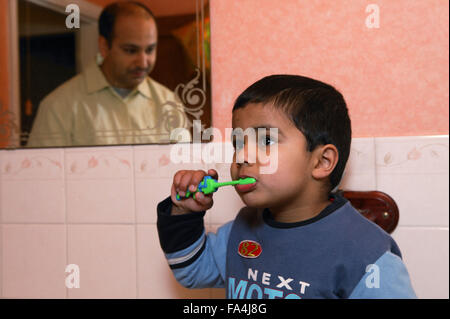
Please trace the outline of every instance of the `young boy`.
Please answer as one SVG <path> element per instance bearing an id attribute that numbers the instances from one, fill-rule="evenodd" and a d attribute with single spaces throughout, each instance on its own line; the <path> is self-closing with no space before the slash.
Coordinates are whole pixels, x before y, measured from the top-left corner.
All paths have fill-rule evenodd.
<path id="1" fill-rule="evenodd" d="M 174 176 L 170 197 L 158 204 L 158 228 L 161 246 L 177 280 L 186 287 L 196 288 L 213 287 L 226 287 L 226 298 L 287 298 L 291 299 L 310 298 L 415 298 L 408 273 L 402 261 L 398 246 L 388 234 L 357 212 L 346 199 L 331 192 L 339 183 L 349 155 L 351 139 L 351 126 L 344 97 L 330 85 L 306 77 L 286 75 L 275 75 L 264 78 L 247 88 L 237 99 L 233 107 L 232 128 L 263 130 L 264 134 L 253 141 L 248 137 L 234 140 L 235 152 L 231 169 L 232 180 L 248 177 L 256 178 L 255 184 L 234 186 L 246 206 L 238 214 L 235 220 L 224 225 L 215 233 L 205 234 L 203 219 L 205 213 L 213 204 L 212 196 L 198 192 L 195 198 L 175 199 L 178 192 L 182 197 L 188 189 L 194 192 L 206 173 L 202 171 L 180 170 Z M 277 169 L 271 174 L 261 173 L 268 166 L 267 155 L 272 155 L 269 160 L 277 160 Z M 207 174 L 217 179 L 218 173 L 210 169 Z"/>

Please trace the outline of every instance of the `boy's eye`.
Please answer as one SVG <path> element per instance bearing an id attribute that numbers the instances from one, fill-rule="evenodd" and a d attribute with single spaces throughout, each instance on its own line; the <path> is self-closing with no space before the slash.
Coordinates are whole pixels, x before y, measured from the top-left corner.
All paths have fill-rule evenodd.
<path id="1" fill-rule="evenodd" d="M 266 135 L 259 138 L 259 145 L 261 145 L 265 147 L 268 146 L 273 145 L 276 141 L 274 138 L 269 135 Z M 244 146 L 244 142 L 243 140 L 235 139 L 232 142 L 233 146 L 235 150 L 239 150 L 243 148 Z"/>
<path id="2" fill-rule="evenodd" d="M 272 145 L 276 142 L 275 139 L 274 139 L 269 135 L 268 135 L 261 137 L 260 142 L 260 144 L 261 144 L 265 146 Z"/>

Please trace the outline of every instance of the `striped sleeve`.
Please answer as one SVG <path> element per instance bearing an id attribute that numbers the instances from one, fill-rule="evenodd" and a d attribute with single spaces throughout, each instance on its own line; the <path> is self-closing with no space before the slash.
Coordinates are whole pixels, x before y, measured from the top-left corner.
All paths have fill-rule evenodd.
<path id="1" fill-rule="evenodd" d="M 157 226 L 159 237 L 161 247 L 165 253 L 171 253 L 182 250 L 190 246 L 200 238 L 204 232 L 204 225 L 203 218 L 206 212 L 193 212 L 188 214 L 172 216 L 171 214 L 172 206 L 172 202 L 170 197 L 168 197 L 157 205 Z"/>
<path id="2" fill-rule="evenodd" d="M 203 222 L 204 212 L 173 216 L 170 215 L 171 207 L 171 202 L 170 197 L 158 205 L 158 220 L 157 224 L 160 242 L 168 263 L 173 272 L 176 279 L 184 286 L 189 288 L 224 287 L 226 255 L 226 248 L 232 223 L 225 224 L 215 233 L 206 234 Z"/>

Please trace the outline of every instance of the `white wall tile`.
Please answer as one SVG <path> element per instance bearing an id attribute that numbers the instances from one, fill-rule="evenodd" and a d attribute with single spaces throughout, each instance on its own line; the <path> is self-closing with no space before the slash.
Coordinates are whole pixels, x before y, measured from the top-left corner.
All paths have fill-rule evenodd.
<path id="1" fill-rule="evenodd" d="M 133 155 L 132 148 L 127 146 L 122 147 L 86 148 L 81 148 L 65 149 L 65 170 L 67 180 L 81 180 L 104 179 L 127 179 L 132 177 L 133 167 Z"/>
<path id="2" fill-rule="evenodd" d="M 170 190 L 175 173 L 179 170 L 202 170 L 206 172 L 209 169 L 214 169 L 218 172 L 220 181 L 226 181 L 231 180 L 229 168 L 230 164 L 225 162 L 226 159 L 231 160 L 232 156 L 232 151 L 228 144 L 216 143 L 210 143 L 198 145 L 184 145 L 187 149 L 189 156 L 189 161 L 185 163 L 177 163 L 172 154 L 174 145 L 166 145 L 134 146 L 136 201 L 137 219 L 139 223 L 152 223 L 156 222 L 156 214 L 152 214 L 156 209 L 156 204 L 170 195 Z M 220 189 L 214 196 L 218 198 L 219 206 L 225 202 L 229 204 L 227 196 L 233 188 L 227 189 Z M 213 221 L 220 222 L 230 219 L 224 215 L 220 218 Z M 212 214 L 208 214 L 204 220 L 209 223 Z M 213 162 L 214 156 L 219 162 Z"/>
<path id="3" fill-rule="evenodd" d="M 170 195 L 171 188 L 172 184 L 172 179 L 151 178 L 145 179 L 140 178 L 135 180 L 136 212 L 137 223 L 156 223 L 157 217 L 157 204 L 163 200 Z"/>
<path id="4" fill-rule="evenodd" d="M 449 298 L 449 229 L 437 227 L 400 227 L 394 231 L 393 236 L 399 246 L 402 253 L 403 260 L 406 265 L 411 278 L 412 283 L 418 298 Z"/>
<path id="5" fill-rule="evenodd" d="M 378 190 L 382 191 L 390 195 L 395 201 L 399 209 L 399 226 L 433 226 L 444 227 L 449 225 L 449 174 L 378 174 Z"/>
<path id="6" fill-rule="evenodd" d="M 211 294 L 210 289 L 189 289 L 185 288 L 177 282 L 170 269 L 160 245 L 156 227 L 155 225 L 138 225 L 137 229 L 138 233 L 137 239 L 138 243 L 138 298 L 153 298 L 157 299 L 161 298 L 180 299 L 203 298 L 210 298 Z"/>
<path id="7" fill-rule="evenodd" d="M 2 221 L 5 223 L 65 223 L 65 217 L 64 166 L 64 152 L 60 149 L 40 149 L 38 150 L 25 150 L 3 151 L 0 153 L 1 159 L 1 169 L 0 173 L 1 179 L 0 200 L 1 198 Z"/>
<path id="8" fill-rule="evenodd" d="M 3 264 L 5 260 L 4 253 L 3 245 L 4 241 L 3 236 L 3 227 L 4 225 L 0 223 L 0 298 L 4 298 L 3 291 Z M 1 208 L 0 210 L 0 218 L 1 216 Z M 0 188 L 1 190 L 1 186 L 0 184 Z M 0 220 L 1 222 L 1 217 Z"/>
<path id="9" fill-rule="evenodd" d="M 38 180 L 4 180 L 0 192 L 1 199 L 2 223 L 65 223 L 66 219 L 65 212 L 65 203 L 64 180 Z"/>
<path id="10" fill-rule="evenodd" d="M 66 150 L 66 177 L 67 217 L 69 223 L 131 223 L 135 221 L 134 200 L 133 151 L 131 147 L 125 146 L 124 147 L 78 148 Z"/>
<path id="11" fill-rule="evenodd" d="M 148 145 L 144 146 L 134 146 L 135 186 L 136 214 L 138 223 L 156 223 L 156 205 L 170 195 L 173 177 L 178 170 L 193 170 L 204 169 L 204 164 L 199 162 L 179 163 L 174 163 L 171 158 L 171 150 L 173 145 Z"/>
<path id="12" fill-rule="evenodd" d="M 136 256 L 135 225 L 68 225 L 68 264 L 74 264 L 78 265 L 80 272 L 80 287 L 68 289 L 68 298 L 136 298 Z"/>
<path id="13" fill-rule="evenodd" d="M 0 260 L 4 260 L 3 259 L 3 229 L 2 225 L 3 221 L 2 214 L 2 208 L 0 204 Z M 3 293 L 2 289 L 3 285 L 2 272 L 3 274 L 3 266 L 1 261 L 0 262 L 0 298 L 3 298 Z M 3 158 L 6 151 L 2 150 L 0 150 L 0 169 L 2 166 Z M 3 180 L 0 174 L 0 203 L 2 199 L 1 193 L 2 191 L 2 182 Z"/>
<path id="14" fill-rule="evenodd" d="M 128 179 L 103 179 L 81 180 L 69 180 L 66 185 L 67 193 L 67 223 L 135 223 L 134 196 L 134 188 L 132 178 Z"/>
<path id="15" fill-rule="evenodd" d="M 349 157 L 339 188 L 344 190 L 367 191 L 375 190 L 377 188 L 376 181 L 375 158 L 375 143 L 374 138 L 354 138 L 352 141 Z"/>
<path id="16" fill-rule="evenodd" d="M 414 287 L 419 298 L 448 298 L 448 269 L 449 271 L 448 258 L 449 193 L 449 161 L 448 136 L 434 136 L 430 137 L 409 137 L 375 138 L 376 154 L 377 189 L 390 195 L 396 202 L 399 208 L 400 216 L 399 224 L 393 234 L 402 251 L 404 259 L 410 273 Z"/>
<path id="17" fill-rule="evenodd" d="M 433 136 L 425 137 L 403 137 L 375 138 L 376 156 L 376 166 L 378 174 L 440 174 L 449 173 L 449 141 L 448 136 Z"/>
<path id="18" fill-rule="evenodd" d="M 348 171 L 354 174 L 359 174 L 363 173 L 366 174 L 375 170 L 375 139 L 371 137 L 369 138 L 353 138 L 352 140 L 350 153 L 346 168 Z"/>
<path id="19" fill-rule="evenodd" d="M 186 169 L 203 169 L 203 163 L 190 161 L 188 163 L 178 162 L 171 154 L 172 147 L 178 147 L 175 145 L 162 145 L 140 146 L 135 146 L 134 149 L 135 173 L 136 178 L 147 178 L 172 179 L 174 174 L 179 170 Z"/>
<path id="20" fill-rule="evenodd" d="M 22 149 L 24 150 L 2 151 L 0 155 L 2 158 L 0 175 L 3 180 L 62 180 L 64 177 L 64 151 L 61 149 L 40 149 L 34 150 Z"/>
<path id="21" fill-rule="evenodd" d="M 339 185 L 339 189 L 349 191 L 372 191 L 377 189 L 377 185 L 376 180 L 375 173 L 370 172 L 366 174 L 361 173 L 357 174 L 351 173 L 350 171 L 343 175 L 342 179 Z"/>
<path id="22" fill-rule="evenodd" d="M 66 249 L 66 225 L 19 225 L 11 224 L 9 225 L 2 225 L 2 257 L 0 260 L 2 264 L 2 273 L 3 297 L 8 298 L 65 298 L 66 294 L 65 287 Z"/>
<path id="23" fill-rule="evenodd" d="M 375 138 L 376 152 L 377 189 L 390 195 L 397 203 L 400 213 L 399 225 L 414 226 L 448 226 L 449 196 L 449 179 L 448 136 L 441 136 L 437 137 L 411 137 Z"/>

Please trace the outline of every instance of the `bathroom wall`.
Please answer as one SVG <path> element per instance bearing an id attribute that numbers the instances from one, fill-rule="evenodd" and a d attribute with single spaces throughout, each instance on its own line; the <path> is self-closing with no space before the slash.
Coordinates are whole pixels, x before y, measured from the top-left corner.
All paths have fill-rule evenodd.
<path id="1" fill-rule="evenodd" d="M 220 179 L 226 180 L 230 178 L 225 156 L 221 162 L 204 164 L 200 154 L 193 154 L 189 164 L 175 164 L 171 157 L 171 146 L 148 146 L 0 151 L 0 244 L 1 296 L 8 298 L 224 298 L 224 289 L 187 290 L 176 283 L 160 249 L 156 229 L 156 204 L 169 194 L 173 173 L 181 168 L 204 169 L 214 168 L 219 171 Z M 401 249 L 415 289 L 420 298 L 448 298 L 448 252 L 449 170 L 448 165 L 449 143 L 448 136 L 429 137 L 354 138 L 347 172 L 341 186 L 343 189 L 364 190 L 380 190 L 389 194 L 396 200 L 400 211 L 400 222 L 393 235 Z M 206 215 L 206 230 L 212 231 L 233 217 L 242 205 L 233 188 L 225 188 L 215 193 L 215 205 Z M 68 264 L 79 265 L 80 288 L 66 288 L 65 280 L 68 275 L 65 271 Z M 231 148 L 230 144 L 224 144 L 223 148 Z"/>
<path id="2" fill-rule="evenodd" d="M 348 104 L 352 120 L 353 133 L 355 137 L 390 136 L 414 136 L 448 134 L 449 119 L 449 67 L 449 2 L 445 0 L 410 1 L 406 0 L 356 0 L 348 1 L 258 0 L 230 1 L 213 1 L 211 6 L 213 109 L 213 125 L 222 130 L 230 124 L 233 99 L 250 84 L 266 75 L 284 73 L 305 75 L 330 83 L 342 92 Z M 379 28 L 369 28 L 365 21 L 375 12 L 370 9 L 366 12 L 369 4 L 377 5 L 379 16 Z"/>

